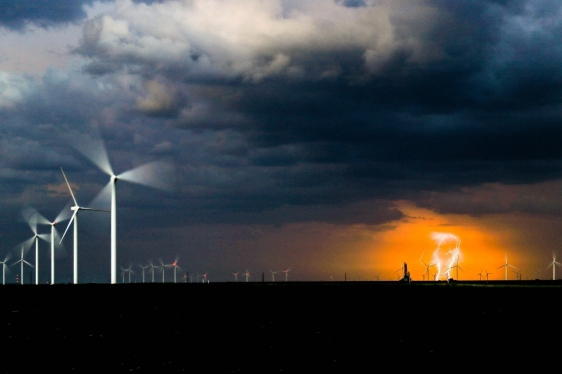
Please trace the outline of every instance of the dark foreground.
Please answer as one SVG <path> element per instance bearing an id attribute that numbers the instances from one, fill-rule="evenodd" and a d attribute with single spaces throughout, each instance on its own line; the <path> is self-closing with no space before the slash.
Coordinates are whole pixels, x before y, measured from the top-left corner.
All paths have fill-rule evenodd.
<path id="1" fill-rule="evenodd" d="M 350 373 L 404 371 L 432 372 L 477 370 L 482 371 L 533 368 L 528 371 L 535 373 L 555 363 L 562 349 L 562 331 L 560 325 L 562 282 L 502 282 L 470 284 L 389 283 L 381 282 L 301 283 L 145 284 L 106 285 L 0 286 L 1 304 L 2 372 L 189 372 L 212 373 Z"/>

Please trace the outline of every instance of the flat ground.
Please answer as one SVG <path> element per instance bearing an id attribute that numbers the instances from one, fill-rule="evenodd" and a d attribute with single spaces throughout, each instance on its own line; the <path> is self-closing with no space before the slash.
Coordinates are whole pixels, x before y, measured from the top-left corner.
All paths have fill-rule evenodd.
<path id="1" fill-rule="evenodd" d="M 530 374 L 549 367 L 558 357 L 562 340 L 560 325 L 562 282 L 415 282 L 411 284 L 393 282 L 283 283 L 139 284 L 109 285 L 0 286 L 1 333 L 4 372 L 100 372 L 143 372 L 274 373 L 350 373 L 404 371 L 492 370 L 514 368 L 521 372 L 527 364 Z"/>

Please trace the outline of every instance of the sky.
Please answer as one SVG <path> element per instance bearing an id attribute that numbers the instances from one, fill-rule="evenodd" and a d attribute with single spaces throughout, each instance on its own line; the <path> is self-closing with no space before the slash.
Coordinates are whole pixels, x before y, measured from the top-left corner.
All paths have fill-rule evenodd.
<path id="1" fill-rule="evenodd" d="M 272 280 L 284 280 L 286 268 L 289 280 L 396 280 L 405 261 L 414 280 L 425 279 L 435 251 L 446 257 L 452 243 L 437 248 L 436 233 L 454 235 L 460 248 L 458 279 L 503 279 L 507 255 L 510 279 L 552 278 L 551 262 L 562 246 L 562 149 L 562 4 L 544 0 L 483 1 L 409 0 L 104 0 L 7 0 L 0 3 L 0 255 L 11 255 L 10 264 L 19 259 L 22 243 L 34 235 L 25 217 L 35 210 L 51 221 L 61 212 L 69 218 L 72 200 L 61 172 L 63 168 L 80 206 L 108 210 L 107 176 L 91 159 L 106 153 L 116 174 L 148 164 L 137 176 L 142 183 L 117 182 L 118 266 L 134 268 L 133 281 L 142 281 L 141 265 L 179 262 L 179 276 L 207 274 L 208 281 L 234 281 L 233 273 L 249 271 L 251 281 Z M 79 212 L 79 283 L 110 282 L 110 222 L 108 212 Z M 55 256 L 57 284 L 72 281 L 73 233 L 70 228 Z M 50 282 L 50 247 L 40 240 L 39 282 Z M 8 266 L 7 282 L 14 283 L 20 266 Z M 25 254 L 25 259 L 35 265 L 34 247 Z M 56 225 L 60 236 L 67 228 L 68 220 Z M 39 234 L 50 234 L 50 226 L 38 225 Z M 164 280 L 173 281 L 171 268 L 167 268 Z"/>

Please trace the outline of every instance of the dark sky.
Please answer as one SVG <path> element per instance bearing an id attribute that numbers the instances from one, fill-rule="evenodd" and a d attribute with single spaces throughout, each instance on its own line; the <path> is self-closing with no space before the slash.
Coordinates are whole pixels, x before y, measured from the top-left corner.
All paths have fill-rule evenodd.
<path id="1" fill-rule="evenodd" d="M 9 252 L 31 232 L 19 218 L 23 208 L 30 205 L 51 220 L 70 199 L 59 168 L 63 167 L 85 206 L 103 189 L 108 178 L 81 153 L 100 135 L 116 173 L 159 159 L 174 167 L 171 192 L 123 182 L 118 185 L 120 263 L 124 266 L 160 259 L 170 263 L 177 255 L 185 271 L 214 274 L 216 279 L 230 279 L 230 272 L 250 269 L 256 273 L 273 268 L 300 267 L 301 279 L 315 279 L 329 274 L 312 265 L 320 257 L 335 270 L 358 269 L 353 254 L 363 251 L 384 252 L 375 240 L 352 238 L 347 250 L 345 241 L 328 250 L 325 243 L 302 244 L 307 230 L 348 233 L 359 227 L 375 236 L 412 221 L 403 203 L 432 214 L 505 222 L 516 217 L 528 224 L 525 239 L 538 247 L 513 249 L 521 260 L 539 251 L 538 259 L 525 259 L 528 270 L 547 263 L 561 240 L 554 238 L 539 244 L 533 224 L 547 218 L 556 229 L 560 219 L 561 130 L 562 40 L 561 5 L 551 1 L 322 1 L 202 1 L 29 1 L 13 0 L 0 3 L 0 32 L 4 38 L 21 38 L 24 44 L 0 47 L 0 197 L 3 251 Z M 82 281 L 105 281 L 109 273 L 109 224 L 107 218 L 85 217 L 80 223 Z M 49 46 L 37 49 L 27 62 L 34 71 L 21 71 L 13 61 L 35 36 L 51 33 L 64 52 L 65 67 L 49 65 Z M 73 245 L 69 237 L 60 261 L 61 273 L 68 277 Z M 493 246 L 503 259 L 503 246 Z"/>

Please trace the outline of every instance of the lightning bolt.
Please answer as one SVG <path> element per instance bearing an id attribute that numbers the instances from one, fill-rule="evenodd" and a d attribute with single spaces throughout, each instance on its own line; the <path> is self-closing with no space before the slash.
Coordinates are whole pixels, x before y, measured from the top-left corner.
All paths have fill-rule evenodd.
<path id="1" fill-rule="evenodd" d="M 437 246 L 433 253 L 433 261 L 436 266 L 437 270 L 436 280 L 440 280 L 442 276 L 446 274 L 447 278 L 449 280 L 451 271 L 455 266 L 455 264 L 458 260 L 460 255 L 460 240 L 456 235 L 449 233 L 438 233 L 436 232 L 431 234 L 433 239 L 436 242 Z M 448 245 L 449 247 L 444 257 L 442 254 L 443 247 Z"/>

